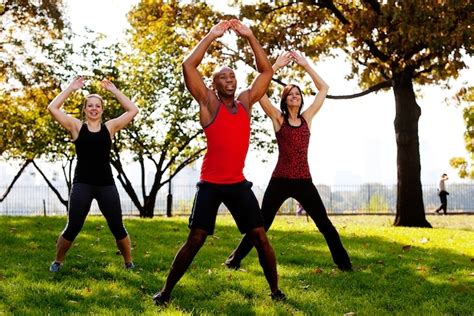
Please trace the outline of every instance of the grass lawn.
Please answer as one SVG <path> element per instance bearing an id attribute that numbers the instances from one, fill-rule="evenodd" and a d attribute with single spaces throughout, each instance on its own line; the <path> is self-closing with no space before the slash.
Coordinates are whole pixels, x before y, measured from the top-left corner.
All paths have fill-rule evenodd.
<path id="1" fill-rule="evenodd" d="M 393 216 L 335 216 L 331 218 L 340 233 L 341 238 L 353 261 L 354 272 L 339 272 L 333 263 L 323 237 L 305 217 L 280 216 L 268 234 L 277 255 L 281 288 L 289 298 L 284 302 L 271 302 L 269 291 L 254 250 L 242 263 L 241 270 L 227 270 L 222 263 L 241 238 L 231 217 L 219 216 L 217 222 L 215 236 L 210 236 L 188 271 L 175 288 L 170 305 L 161 308 L 154 306 L 151 297 L 163 284 L 173 257 L 187 236 L 187 218 L 126 219 L 125 223 L 132 239 L 134 260 L 138 267 L 133 271 L 125 271 L 111 235 L 102 217 L 89 217 L 82 231 L 67 256 L 62 270 L 56 274 L 49 273 L 48 268 L 54 256 L 55 240 L 67 221 L 65 217 L 0 217 L 0 314 L 113 314 L 122 315 L 141 314 L 266 315 L 341 315 L 352 312 L 358 315 L 474 315 L 474 216 L 427 216 L 434 229 L 392 227 Z"/>

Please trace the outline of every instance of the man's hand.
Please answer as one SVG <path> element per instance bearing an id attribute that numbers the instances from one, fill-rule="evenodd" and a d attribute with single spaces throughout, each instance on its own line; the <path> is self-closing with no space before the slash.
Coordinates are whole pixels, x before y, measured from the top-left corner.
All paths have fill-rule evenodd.
<path id="1" fill-rule="evenodd" d="M 225 21 L 221 21 L 217 24 L 212 27 L 209 33 L 209 34 L 214 36 L 216 38 L 221 37 L 230 27 L 230 23 L 231 22 L 223 20 Z"/>
<path id="2" fill-rule="evenodd" d="M 236 19 L 233 19 L 229 21 L 229 22 L 231 29 L 238 35 L 247 38 L 253 35 L 253 33 L 250 28 L 241 23 L 240 21 Z"/>

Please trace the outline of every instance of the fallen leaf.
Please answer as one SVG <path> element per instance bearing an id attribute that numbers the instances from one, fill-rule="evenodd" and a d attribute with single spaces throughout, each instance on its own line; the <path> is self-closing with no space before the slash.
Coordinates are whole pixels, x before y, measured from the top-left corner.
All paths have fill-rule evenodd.
<path id="1" fill-rule="evenodd" d="M 384 261 L 383 260 L 379 260 L 375 263 L 382 264 L 384 264 Z"/>
<path id="2" fill-rule="evenodd" d="M 324 271 L 322 269 L 318 267 L 319 268 L 314 269 L 313 272 L 313 273 L 318 274 L 320 274 Z"/>
<path id="3" fill-rule="evenodd" d="M 401 248 L 405 251 L 409 251 L 410 250 L 412 246 L 410 245 L 406 245 Z"/>

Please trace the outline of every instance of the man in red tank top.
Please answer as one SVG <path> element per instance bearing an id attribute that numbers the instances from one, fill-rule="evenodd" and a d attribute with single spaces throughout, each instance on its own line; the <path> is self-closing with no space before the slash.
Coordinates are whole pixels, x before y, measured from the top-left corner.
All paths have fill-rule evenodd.
<path id="1" fill-rule="evenodd" d="M 218 209 L 221 203 L 225 204 L 234 218 L 241 233 L 249 236 L 257 251 L 266 278 L 270 287 L 272 299 L 283 300 L 286 296 L 278 289 L 278 283 L 275 254 L 267 238 L 259 205 L 251 189 L 252 183 L 246 180 L 243 174 L 243 170 L 250 139 L 250 115 L 252 106 L 265 94 L 273 74 L 272 66 L 268 60 L 266 54 L 250 29 L 237 20 L 230 20 L 217 23 L 185 59 L 183 63 L 183 70 L 186 86 L 199 105 L 200 122 L 207 139 L 208 150 L 204 158 L 198 189 L 189 221 L 190 232 L 186 241 L 176 255 L 163 288 L 152 297 L 156 305 L 166 304 L 174 287 L 186 271 L 208 236 L 213 234 Z M 254 53 L 258 74 L 250 87 L 235 97 L 237 83 L 234 71 L 227 67 L 220 67 L 213 75 L 213 89 L 209 89 L 202 80 L 202 76 L 197 69 L 212 42 L 229 30 L 234 31 L 237 35 L 247 39 Z"/>

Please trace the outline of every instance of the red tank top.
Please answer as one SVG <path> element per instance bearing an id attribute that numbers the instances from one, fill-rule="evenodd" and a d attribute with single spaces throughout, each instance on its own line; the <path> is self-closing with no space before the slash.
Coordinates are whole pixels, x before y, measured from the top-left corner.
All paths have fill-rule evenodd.
<path id="1" fill-rule="evenodd" d="M 275 178 L 300 179 L 311 179 L 311 176 L 308 163 L 308 151 L 310 136 L 310 131 L 305 119 L 301 116 L 301 125 L 297 127 L 289 125 L 286 119 L 283 122 L 280 129 L 276 134 L 279 152 L 278 162 L 272 175 Z"/>
<path id="2" fill-rule="evenodd" d="M 201 170 L 201 180 L 213 183 L 222 184 L 228 184 L 237 183 L 245 180 L 243 173 L 245 161 L 249 146 L 250 136 L 250 118 L 246 110 L 240 102 L 235 101 L 237 111 L 232 115 L 221 102 L 214 120 L 203 129 L 207 139 L 207 151 L 204 157 L 203 164 Z"/>

